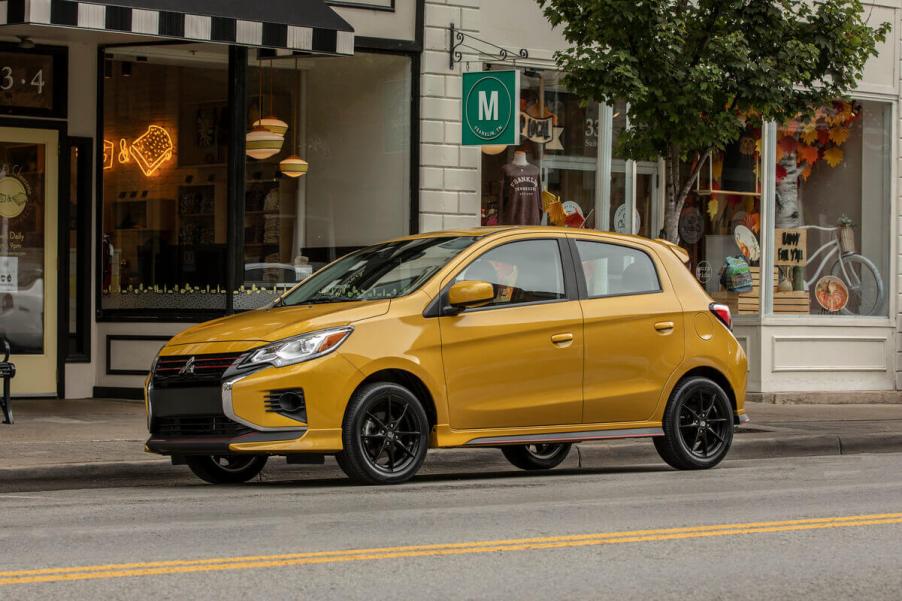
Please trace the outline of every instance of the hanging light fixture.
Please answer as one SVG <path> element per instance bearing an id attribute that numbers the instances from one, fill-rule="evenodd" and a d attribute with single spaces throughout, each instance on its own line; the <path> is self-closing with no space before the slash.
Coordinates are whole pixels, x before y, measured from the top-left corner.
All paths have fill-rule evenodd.
<path id="1" fill-rule="evenodd" d="M 283 136 L 289 128 L 287 123 L 275 116 L 273 108 L 274 100 L 273 82 L 274 76 L 273 63 L 270 59 L 270 107 L 269 116 L 263 117 L 254 123 L 254 126 L 261 126 L 273 133 Z M 262 99 L 261 101 L 261 116 L 262 114 Z"/>
<path id="2" fill-rule="evenodd" d="M 294 146 L 297 150 L 297 153 L 291 155 L 280 162 L 280 170 L 286 177 L 298 178 L 306 174 L 309 167 L 308 163 L 299 156 L 300 151 L 299 132 L 299 116 L 297 108 L 297 103 L 292 103 L 292 115 L 294 130 Z M 295 57 L 296 89 L 299 96 L 301 91 L 301 80 L 297 57 Z"/>
<path id="3" fill-rule="evenodd" d="M 284 143 L 284 136 L 268 129 L 262 125 L 262 119 L 256 121 L 253 128 L 246 135 L 246 154 L 250 157 L 259 160 L 264 160 L 272 157 L 280 152 Z M 259 100 L 259 111 L 262 116 L 263 96 L 263 74 L 262 61 L 258 61 L 258 67 L 260 71 Z"/>
<path id="4" fill-rule="evenodd" d="M 264 160 L 272 157 L 280 152 L 285 139 L 281 136 L 272 132 L 261 126 L 255 126 L 246 136 L 246 154 L 252 158 L 259 160 Z"/>
<path id="5" fill-rule="evenodd" d="M 508 147 L 508 145 L 498 144 L 500 145 L 485 145 L 481 146 L 482 153 L 490 156 L 497 155 L 505 151 Z"/>

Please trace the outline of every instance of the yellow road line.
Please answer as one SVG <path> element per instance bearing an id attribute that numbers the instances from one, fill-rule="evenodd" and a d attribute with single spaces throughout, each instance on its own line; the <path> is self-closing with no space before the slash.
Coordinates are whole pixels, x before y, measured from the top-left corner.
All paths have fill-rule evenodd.
<path id="1" fill-rule="evenodd" d="M 114 564 L 75 567 L 49 568 L 0 572 L 0 585 L 26 584 L 219 571 L 272 568 L 291 566 L 380 560 L 398 558 L 460 555 L 564 548 L 756 534 L 902 524 L 902 513 L 868 515 L 779 521 L 742 523 L 604 533 L 408 546 L 238 557 Z"/>

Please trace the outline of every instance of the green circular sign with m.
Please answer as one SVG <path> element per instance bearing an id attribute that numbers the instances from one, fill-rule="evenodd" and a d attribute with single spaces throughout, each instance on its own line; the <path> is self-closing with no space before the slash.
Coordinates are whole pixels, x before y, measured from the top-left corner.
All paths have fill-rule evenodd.
<path id="1" fill-rule="evenodd" d="M 462 116 L 462 141 L 464 145 L 507 144 L 515 144 L 519 142 L 517 134 L 519 94 L 518 71 L 505 71 L 503 72 L 463 73 Z"/>

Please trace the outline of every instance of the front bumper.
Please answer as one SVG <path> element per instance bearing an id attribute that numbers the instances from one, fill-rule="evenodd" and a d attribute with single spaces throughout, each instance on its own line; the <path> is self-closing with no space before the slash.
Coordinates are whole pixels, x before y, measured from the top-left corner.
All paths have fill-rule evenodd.
<path id="1" fill-rule="evenodd" d="M 271 432 L 258 431 L 229 419 L 224 413 L 220 387 L 214 386 L 203 386 L 176 388 L 154 388 L 150 386 L 148 391 L 151 435 L 146 444 L 147 451 L 165 455 L 192 455 L 229 454 L 232 444 L 250 443 L 287 442 L 303 437 L 307 430 L 306 426 L 300 425 L 294 429 Z"/>
<path id="2" fill-rule="evenodd" d="M 278 454 L 336 452 L 342 450 L 341 423 L 346 405 L 360 374 L 345 358 L 333 354 L 308 362 L 283 368 L 266 368 L 244 374 L 229 370 L 219 379 L 193 382 L 189 379 L 161 386 L 155 384 L 154 378 L 149 378 L 146 391 L 149 428 L 151 435 L 146 444 L 146 451 L 166 455 L 201 455 L 243 453 Z M 305 422 L 274 410 L 267 401 L 274 391 L 302 389 L 307 402 Z"/>

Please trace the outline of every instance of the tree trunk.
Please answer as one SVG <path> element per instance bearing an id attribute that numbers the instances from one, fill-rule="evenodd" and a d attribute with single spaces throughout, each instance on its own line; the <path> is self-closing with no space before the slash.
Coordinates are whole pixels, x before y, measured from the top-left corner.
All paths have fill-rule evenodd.
<path id="1" fill-rule="evenodd" d="M 666 163 L 668 172 L 664 227 L 666 239 L 671 242 L 678 244 L 680 240 L 679 229 L 680 216 L 686 200 L 699 175 L 703 163 L 702 158 L 708 153 L 697 153 L 691 168 L 684 181 L 682 180 L 680 168 L 680 149 L 673 147 L 669 151 Z"/>
<path id="2" fill-rule="evenodd" d="M 786 175 L 776 184 L 776 209 L 775 222 L 777 228 L 794 228 L 802 225 L 802 210 L 799 192 L 799 179 L 801 171 L 798 166 L 796 153 L 792 152 L 781 159 L 780 164 L 786 171 Z"/>

